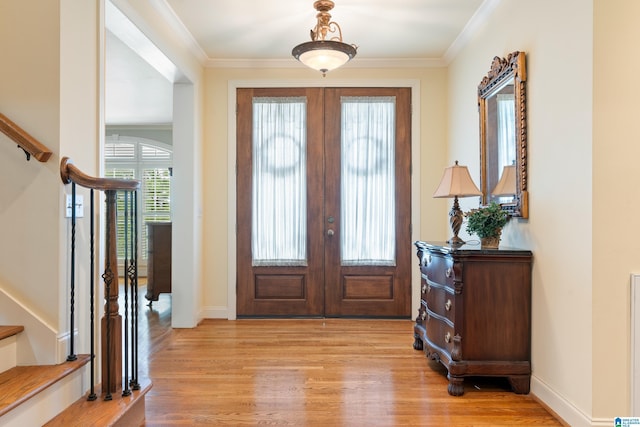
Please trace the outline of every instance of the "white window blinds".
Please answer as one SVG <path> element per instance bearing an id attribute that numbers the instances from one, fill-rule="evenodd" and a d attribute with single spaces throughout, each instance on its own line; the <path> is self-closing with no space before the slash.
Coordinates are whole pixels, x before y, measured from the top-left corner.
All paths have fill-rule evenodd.
<path id="1" fill-rule="evenodd" d="M 171 170 L 172 152 L 169 146 L 162 144 L 155 145 L 150 143 L 142 142 L 135 138 L 130 138 L 130 141 L 112 141 L 108 139 L 105 145 L 105 176 L 110 178 L 137 179 L 141 180 L 141 188 L 139 192 L 138 212 L 139 236 L 141 236 L 139 248 L 140 252 L 139 257 L 145 261 L 147 254 L 147 222 L 171 221 Z M 124 249 L 122 244 L 124 237 L 124 219 L 122 215 L 124 207 L 122 198 L 119 194 L 117 202 L 117 224 L 118 256 L 121 260 L 124 256 Z"/>

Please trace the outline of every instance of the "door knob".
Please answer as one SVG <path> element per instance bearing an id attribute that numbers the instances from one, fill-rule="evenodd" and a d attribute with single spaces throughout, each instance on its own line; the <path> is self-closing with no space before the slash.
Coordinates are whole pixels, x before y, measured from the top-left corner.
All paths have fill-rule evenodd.
<path id="1" fill-rule="evenodd" d="M 334 234 L 334 230 L 332 229 L 328 229 L 327 234 L 329 236 L 333 236 Z"/>

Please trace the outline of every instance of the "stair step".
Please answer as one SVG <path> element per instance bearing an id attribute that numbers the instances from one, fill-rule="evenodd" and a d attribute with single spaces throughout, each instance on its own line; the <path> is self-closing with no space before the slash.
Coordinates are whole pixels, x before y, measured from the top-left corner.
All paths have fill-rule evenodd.
<path id="1" fill-rule="evenodd" d="M 18 366 L 0 373 L 0 416 L 9 412 L 72 373 L 78 370 L 88 363 L 90 358 L 90 355 L 78 355 L 76 361 L 67 362 L 57 365 Z"/>
<path id="2" fill-rule="evenodd" d="M 143 425 L 145 416 L 145 396 L 151 388 L 152 384 L 149 379 L 140 379 L 140 390 L 132 391 L 131 396 L 123 396 L 114 393 L 112 401 L 104 401 L 98 386 L 96 388 L 97 400 L 88 402 L 86 395 L 74 403 L 50 421 L 44 425 L 45 427 L 100 426 L 126 427 Z"/>
<path id="3" fill-rule="evenodd" d="M 0 325 L 0 340 L 16 335 L 24 330 L 24 326 L 8 326 Z"/>
<path id="4" fill-rule="evenodd" d="M 17 335 L 24 330 L 24 326 L 18 326 L 0 325 L 0 373 L 17 366 L 17 345 L 18 339 Z"/>

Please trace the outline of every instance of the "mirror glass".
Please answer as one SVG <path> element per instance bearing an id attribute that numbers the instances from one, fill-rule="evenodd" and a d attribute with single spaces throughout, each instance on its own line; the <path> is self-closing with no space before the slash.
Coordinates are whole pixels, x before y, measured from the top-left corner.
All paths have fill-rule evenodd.
<path id="1" fill-rule="evenodd" d="M 478 87 L 478 98 L 480 117 L 480 160 L 482 204 L 486 205 L 493 201 L 497 202 L 514 217 L 528 218 L 528 201 L 526 168 L 527 164 L 526 148 L 527 144 L 526 138 L 525 71 L 525 54 L 521 52 L 513 52 L 505 58 L 494 57 L 490 70 Z"/>

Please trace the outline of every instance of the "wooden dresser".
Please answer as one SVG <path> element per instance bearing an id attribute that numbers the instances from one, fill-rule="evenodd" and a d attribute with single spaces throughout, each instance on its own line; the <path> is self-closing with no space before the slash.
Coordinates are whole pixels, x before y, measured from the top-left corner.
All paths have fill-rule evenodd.
<path id="1" fill-rule="evenodd" d="M 464 376 L 488 376 L 507 377 L 514 393 L 529 394 L 531 367 L 530 359 L 531 347 L 531 280 L 532 254 L 529 250 L 506 249 L 481 249 L 479 245 L 466 245 L 456 248 L 441 243 L 419 241 L 415 243 L 421 272 L 421 298 L 419 311 L 414 328 L 414 348 L 425 352 L 426 356 L 440 362 L 448 369 L 448 393 L 457 397 L 464 393 Z"/>
<path id="2" fill-rule="evenodd" d="M 172 224 L 169 222 L 149 222 L 147 225 L 148 251 L 147 268 L 147 290 L 145 298 L 150 301 L 149 305 L 158 300 L 159 293 L 171 293 L 171 257 L 171 242 Z"/>

